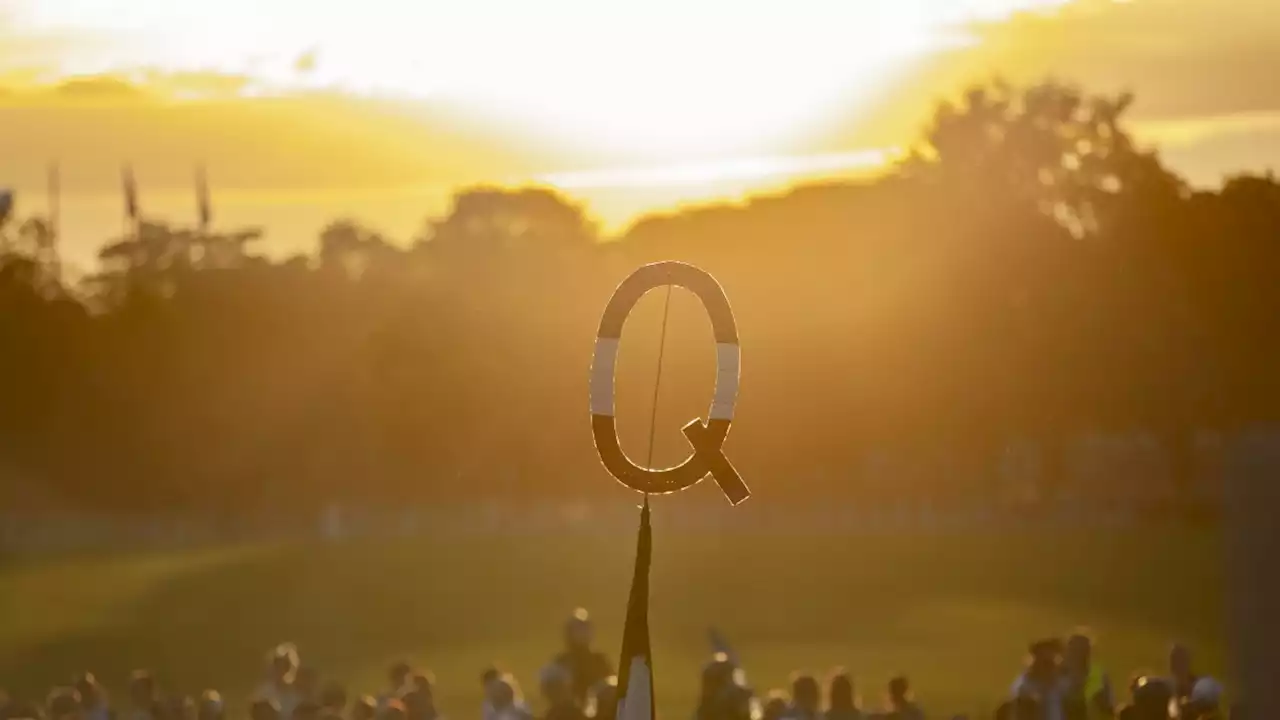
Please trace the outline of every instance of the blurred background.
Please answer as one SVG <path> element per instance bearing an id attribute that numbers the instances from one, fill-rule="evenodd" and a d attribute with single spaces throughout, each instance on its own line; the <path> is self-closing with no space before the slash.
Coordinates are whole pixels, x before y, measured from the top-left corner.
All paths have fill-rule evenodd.
<path id="1" fill-rule="evenodd" d="M 243 711 L 263 650 L 288 638 L 327 674 L 369 686 L 395 656 L 414 655 L 437 671 L 444 711 L 464 716 L 480 703 L 479 670 L 493 661 L 531 678 L 572 607 L 593 607 L 608 655 L 618 641 L 637 498 L 603 472 L 589 438 L 587 376 L 598 317 L 616 284 L 642 263 L 678 258 L 715 274 L 733 303 L 743 344 L 742 391 L 726 451 L 756 495 L 732 512 L 709 486 L 655 503 L 654 636 L 661 695 L 675 713 L 694 710 L 706 624 L 724 625 L 766 688 L 797 667 L 864 666 L 873 688 L 905 668 L 934 707 L 994 710 L 1031 639 L 1091 624 L 1121 687 L 1130 668 L 1162 666 L 1169 641 L 1188 641 L 1207 670 L 1226 679 L 1222 502 L 1242 436 L 1280 418 L 1280 346 L 1272 331 L 1280 295 L 1280 96 L 1273 81 L 1280 15 L 1261 1 L 1160 0 L 793 2 L 782 8 L 713 2 L 360 3 L 7 0 L 0 9 L 0 433 L 0 685 L 27 696 L 91 667 L 122 694 L 129 670 L 148 665 L 188 693 L 216 685 Z M 628 320 L 617 373 L 619 436 L 633 458 L 646 456 L 652 418 L 655 465 L 677 464 L 689 451 L 679 427 L 708 410 L 714 379 L 714 341 L 698 300 L 674 290 L 655 405 L 663 295 L 646 296 Z"/>

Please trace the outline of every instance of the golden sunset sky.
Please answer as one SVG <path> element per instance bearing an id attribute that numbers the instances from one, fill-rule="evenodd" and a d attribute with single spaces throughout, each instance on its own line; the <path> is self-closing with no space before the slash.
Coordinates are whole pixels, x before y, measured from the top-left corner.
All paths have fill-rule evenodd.
<path id="1" fill-rule="evenodd" d="M 715 0 L 367 0 L 357 3 L 285 0 L 0 0 L 0 184 L 17 188 L 23 210 L 42 212 L 45 167 L 55 159 L 62 170 L 64 241 L 84 257 L 118 226 L 120 163 L 134 163 L 145 213 L 185 221 L 192 215 L 191 176 L 195 162 L 208 164 L 219 222 L 266 224 L 281 247 L 303 247 L 325 221 L 347 213 L 406 238 L 428 213 L 440 210 L 451 188 L 471 182 L 551 182 L 582 198 L 608 226 L 618 227 L 645 210 L 774 187 L 796 179 L 865 172 L 914 140 L 934 103 L 974 79 L 1060 77 L 1103 92 L 1132 88 L 1139 97 L 1132 116 L 1141 140 L 1158 145 L 1172 164 L 1195 183 L 1212 184 L 1226 172 L 1280 165 L 1280 16 L 1271 0 L 794 0 L 786 2 Z"/>

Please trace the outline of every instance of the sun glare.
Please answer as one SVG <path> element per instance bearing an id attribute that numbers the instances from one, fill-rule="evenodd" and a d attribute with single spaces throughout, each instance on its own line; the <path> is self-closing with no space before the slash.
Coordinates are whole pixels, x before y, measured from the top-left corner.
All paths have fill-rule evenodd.
<path id="1" fill-rule="evenodd" d="M 243 72 L 276 85 L 319 85 L 412 97 L 453 96 L 504 119 L 512 126 L 582 150 L 630 154 L 642 160 L 675 160 L 695 154 L 772 152 L 829 115 L 835 103 L 846 109 L 870 98 L 893 78 L 903 59 L 937 47 L 948 30 L 963 20 L 1045 2 L 1040 0 L 906 0 L 893 3 L 864 3 L 853 0 L 797 0 L 782 10 L 724 0 L 681 1 L 507 0 L 427 1 L 365 0 L 357 5 L 286 0 L 221 0 L 215 8 L 194 0 L 60 0 L 53 2 L 21 1 L 18 18 L 34 28 L 78 31 L 116 41 L 91 55 L 70 53 L 63 62 L 73 69 L 130 65 Z M 300 70 L 297 59 L 305 55 L 315 62 Z"/>

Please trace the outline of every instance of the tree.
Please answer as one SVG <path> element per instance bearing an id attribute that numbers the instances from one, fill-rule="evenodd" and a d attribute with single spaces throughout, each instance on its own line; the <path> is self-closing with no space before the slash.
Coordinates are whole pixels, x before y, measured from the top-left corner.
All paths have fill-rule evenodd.
<path id="1" fill-rule="evenodd" d="M 400 243 L 356 219 L 339 219 L 320 232 L 312 253 L 278 260 L 257 251 L 265 232 L 257 228 L 206 231 L 146 222 L 102 249 L 100 273 L 82 294 L 69 293 L 57 271 L 56 234 L 46 221 L 0 216 L 0 348 L 0 462 L 74 502 L 98 509 L 309 512 L 332 500 L 379 503 L 605 493 L 609 484 L 579 481 L 597 468 L 582 406 L 598 313 L 619 280 L 641 263 L 680 258 L 707 268 L 727 287 L 747 350 L 742 417 L 728 443 L 735 462 L 757 474 L 788 474 L 777 499 L 850 496 L 878 502 L 917 496 L 950 501 L 996 493 L 994 461 L 1010 438 L 1034 437 L 1059 460 L 1072 437 L 1088 430 L 1161 432 L 1175 454 L 1175 481 L 1189 488 L 1189 441 L 1197 427 L 1233 427 L 1280 417 L 1280 387 L 1270 379 L 1280 354 L 1269 328 L 1280 307 L 1280 184 L 1271 176 L 1232 177 L 1221 189 L 1193 191 L 1127 134 L 1128 95 L 1096 95 L 1048 81 L 1028 88 L 990 83 L 939 109 L 914 158 L 876 178 L 806 184 L 779 193 L 652 215 L 605 239 L 583 207 L 548 188 L 467 188 L 410 243 Z M 705 317 L 675 296 L 666 348 L 659 430 L 703 413 L 713 375 Z M 920 468 L 856 486 L 833 482 L 854 475 L 865 457 L 886 449 Z M 624 356 L 657 356 L 658 315 L 629 325 Z M 619 371 L 619 404 L 653 396 L 648 362 L 643 372 Z"/>
<path id="2" fill-rule="evenodd" d="M 985 194 L 994 189 L 1035 203 L 1042 211 L 1051 214 L 1077 235 L 1102 232 L 1105 219 L 1099 215 L 1108 198 L 1135 188 L 1147 188 L 1154 182 L 1176 187 L 1181 183 L 1160 165 L 1154 154 L 1139 150 L 1123 125 L 1123 117 L 1135 98 L 1131 93 L 1087 95 L 1076 86 L 1053 81 L 1017 88 L 999 80 L 969 89 L 960 103 L 941 104 L 908 170 L 959 180 L 956 186 L 971 185 L 973 194 Z"/>

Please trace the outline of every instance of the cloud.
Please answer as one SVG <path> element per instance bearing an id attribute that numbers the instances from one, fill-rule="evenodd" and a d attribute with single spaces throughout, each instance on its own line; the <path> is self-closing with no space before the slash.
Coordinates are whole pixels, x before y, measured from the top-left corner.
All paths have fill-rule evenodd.
<path id="1" fill-rule="evenodd" d="M 463 113 L 388 105 L 313 91 L 274 99 L 244 97 L 262 91 L 262 80 L 231 72 L 138 70 L 48 82 L 51 65 L 72 42 L 79 51 L 89 39 L 58 30 L 16 35 L 0 13 L 0 67 L 18 68 L 0 78 L 0 122 L 6 129 L 10 168 L 31 157 L 37 175 L 49 153 L 73 153 L 85 163 L 103 166 L 103 178 L 115 176 L 112 157 L 183 158 L 175 176 L 185 178 L 188 155 L 238 166 L 239 182 L 297 185 L 359 180 L 444 182 L 462 170 L 505 177 L 555 167 L 566 169 L 593 165 L 592 159 L 562 144 L 553 148 L 545 136 L 539 145 L 518 133 L 530 130 L 484 117 L 478 104 Z M 1280 164 L 1269 138 L 1280 131 L 1269 118 L 1280 111 L 1280 85 L 1271 79 L 1280 62 L 1280 16 L 1271 0 L 1080 0 L 1004 15 L 1015 3 L 992 0 L 966 0 L 972 7 L 991 5 L 990 19 L 952 27 L 950 45 L 905 62 L 900 56 L 871 72 L 844 111 L 813 125 L 812 134 L 765 151 L 804 157 L 913 142 L 938 102 L 969 83 L 1001 75 L 1020 81 L 1056 76 L 1098 91 L 1133 89 L 1139 98 L 1131 114 L 1140 138 L 1166 146 L 1170 157 L 1200 173 Z M 291 77 L 314 78 L 317 55 L 290 49 Z M 581 63 L 581 52 L 563 54 L 568 74 Z M 640 83 L 649 64 L 637 60 L 635 82 Z M 742 83 L 760 100 L 760 85 L 750 78 Z M 614 40 L 600 35 L 586 40 L 603 47 Z M 324 73 L 336 62 L 326 48 Z M 67 102 L 78 106 L 74 113 L 57 110 Z M 613 103 L 592 97 L 593 104 L 610 109 Z M 1261 152 L 1243 152 L 1252 142 Z M 512 69 L 499 67 L 508 82 Z M 194 99 L 211 104 L 197 109 Z"/>
<path id="2" fill-rule="evenodd" d="M 1050 77 L 1080 83 L 1086 90 L 1101 92 L 1133 90 L 1138 98 L 1129 116 L 1142 139 L 1170 147 L 1181 171 L 1189 163 L 1201 174 L 1280 165 L 1280 156 L 1270 138 L 1280 131 L 1270 119 L 1280 112 L 1280 83 L 1274 82 L 1275 68 L 1280 67 L 1280 12 L 1275 11 L 1274 0 L 1129 0 L 1076 0 L 1062 7 L 1016 13 L 1003 19 L 970 24 L 955 30 L 964 43 L 920 58 L 880 95 L 871 112 L 851 109 L 828 126 L 810 151 L 896 144 L 913 141 L 928 120 L 938 101 L 953 96 L 967 85 L 998 76 L 1027 83 Z M 1258 142 L 1259 152 L 1251 156 L 1239 151 L 1248 138 Z"/>
<path id="3" fill-rule="evenodd" d="M 214 71 L 166 71 L 153 68 L 139 68 L 112 72 L 77 75 L 35 68 L 27 68 L 0 75 L 0 88 L 4 89 L 10 103 L 40 104 L 62 100 L 72 101 L 89 100 L 134 104 L 143 101 L 198 100 L 228 99 L 245 96 L 259 82 L 247 75 Z"/>
<path id="4" fill-rule="evenodd" d="M 427 105 L 387 102 L 311 90 L 266 97 L 242 96 L 250 79 L 230 73 L 144 71 L 88 76 L 17 87 L 0 98 L 0 153 L 6 160 L 4 184 L 39 188 L 47 162 L 59 158 L 67 190 L 114 188 L 122 161 L 136 164 L 140 179 L 159 186 L 183 186 L 189 182 L 192 164 L 204 161 L 225 187 L 311 189 L 471 182 L 489 176 L 532 175 L 547 159 L 449 109 Z"/>
<path id="5" fill-rule="evenodd" d="M 6 11 L 0 0 L 0 69 L 0 85 L 6 86 L 15 81 L 32 82 L 46 80 L 62 69 L 62 61 L 70 51 L 93 53 L 109 44 L 102 38 L 90 34 L 64 29 L 34 29 L 20 26 L 13 13 Z"/>
<path id="6" fill-rule="evenodd" d="M 109 76 L 95 76 L 91 77 L 75 77 L 64 80 L 50 86 L 38 88 L 36 92 L 50 95 L 54 97 L 71 100 L 80 99 L 89 99 L 131 101 L 140 100 L 147 97 L 146 89 L 129 81 L 125 78 Z"/>
<path id="7" fill-rule="evenodd" d="M 616 189 L 658 187 L 699 186 L 730 181 L 768 181 L 789 180 L 799 177 L 862 173 L 884 167 L 893 155 L 892 150 L 863 150 L 865 151 L 811 156 L 777 156 L 729 159 L 656 166 L 607 168 L 600 170 L 558 173 L 541 176 L 538 180 L 566 189 Z"/>
<path id="8" fill-rule="evenodd" d="M 1164 159 L 1195 185 L 1216 186 L 1223 176 L 1245 171 L 1259 171 L 1280 168 L 1280 112 L 1257 112 L 1220 116 L 1134 122 L 1133 130 L 1139 141 L 1159 147 Z"/>
<path id="9" fill-rule="evenodd" d="M 1144 140 L 1166 149 L 1181 148 L 1201 143 L 1207 140 L 1232 136 L 1249 136 L 1280 131 L 1280 111 L 1264 111 L 1221 115 L 1142 121 L 1135 123 L 1135 134 Z"/>
<path id="10" fill-rule="evenodd" d="M 1018 14 L 1006 22 L 976 27 L 975 53 L 989 65 L 1000 65 L 1007 74 L 1029 77 L 1058 73 L 1090 85 L 1133 87 L 1140 96 L 1135 111 L 1145 117 L 1165 118 L 1280 110 L 1280 84 L 1274 83 L 1274 68 L 1280 65 L 1280 14 L 1270 0 L 1136 0 L 1120 3 L 1097 0 L 1079 0 L 1052 14 Z"/>

